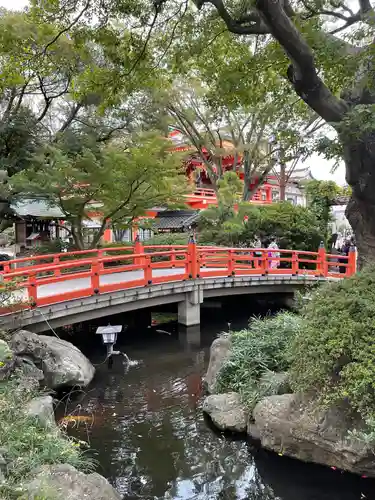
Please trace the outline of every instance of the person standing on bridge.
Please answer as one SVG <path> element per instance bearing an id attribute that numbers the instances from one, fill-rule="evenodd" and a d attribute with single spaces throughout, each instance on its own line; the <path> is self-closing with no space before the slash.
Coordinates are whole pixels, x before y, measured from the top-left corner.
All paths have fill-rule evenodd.
<path id="1" fill-rule="evenodd" d="M 269 262 L 269 268 L 274 269 L 278 268 L 279 264 L 280 255 L 279 248 L 278 246 L 275 238 L 272 238 L 270 243 L 267 248 L 271 251 L 268 252 Z"/>

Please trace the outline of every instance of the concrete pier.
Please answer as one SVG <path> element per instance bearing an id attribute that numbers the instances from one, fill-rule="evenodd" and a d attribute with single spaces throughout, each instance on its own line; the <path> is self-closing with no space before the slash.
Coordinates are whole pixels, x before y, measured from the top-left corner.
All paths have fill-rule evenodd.
<path id="1" fill-rule="evenodd" d="M 185 299 L 181 302 L 178 303 L 178 321 L 180 324 L 188 327 L 200 324 L 200 305 L 203 301 L 203 292 L 199 286 L 194 291 L 185 294 Z"/>

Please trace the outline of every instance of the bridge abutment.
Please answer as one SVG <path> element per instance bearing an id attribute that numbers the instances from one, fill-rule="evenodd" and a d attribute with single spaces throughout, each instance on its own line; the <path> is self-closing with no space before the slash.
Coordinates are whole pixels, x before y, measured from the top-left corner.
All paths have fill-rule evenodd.
<path id="1" fill-rule="evenodd" d="M 185 294 L 185 299 L 181 302 L 178 303 L 178 322 L 186 327 L 198 325 L 200 324 L 200 305 L 203 301 L 203 292 L 198 285 L 197 288 L 191 292 Z"/>

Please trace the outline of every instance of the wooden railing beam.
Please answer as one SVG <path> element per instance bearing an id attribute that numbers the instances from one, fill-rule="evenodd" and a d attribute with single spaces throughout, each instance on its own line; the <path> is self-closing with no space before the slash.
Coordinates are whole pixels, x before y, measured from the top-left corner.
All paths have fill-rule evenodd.
<path id="1" fill-rule="evenodd" d="M 146 286 L 156 283 L 208 277 L 225 277 L 237 275 L 264 274 L 293 275 L 307 273 L 322 277 L 348 277 L 356 272 L 356 249 L 351 247 L 348 257 L 328 254 L 322 244 L 317 252 L 245 248 L 201 247 L 191 238 L 188 245 L 171 245 L 145 246 L 139 241 L 135 242 L 134 248 L 124 247 L 120 249 L 116 247 L 97 250 L 48 255 L 49 262 L 40 262 L 45 256 L 4 262 L 1 274 L 5 282 L 20 280 L 19 288 L 27 288 L 30 306 L 38 306 L 38 286 L 82 278 L 90 278 L 89 289 L 82 290 L 82 296 L 93 295 L 100 293 L 138 286 Z M 135 271 L 143 268 L 143 278 L 100 286 L 100 275 Z M 68 300 L 79 297 L 79 290 L 73 290 L 52 296 L 51 303 Z M 152 277 L 155 269 L 174 269 L 173 273 Z M 43 297 L 40 303 L 47 306 L 49 297 Z M 274 262 L 278 262 L 278 267 L 270 264 Z M 24 267 L 16 267 L 21 262 Z M 116 250 L 116 255 L 110 254 Z M 340 272 L 344 267 L 345 273 Z M 279 253 L 281 257 L 274 257 Z M 13 262 L 13 267 L 8 263 Z"/>

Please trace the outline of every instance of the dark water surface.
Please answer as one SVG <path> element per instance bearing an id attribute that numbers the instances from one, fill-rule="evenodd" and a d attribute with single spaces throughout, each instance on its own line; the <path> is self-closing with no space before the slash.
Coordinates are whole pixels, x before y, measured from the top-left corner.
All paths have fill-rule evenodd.
<path id="1" fill-rule="evenodd" d="M 155 328 L 137 332 L 127 331 L 116 345 L 139 364 L 129 367 L 117 356 L 111 369 L 105 364 L 98 366 L 95 380 L 84 397 L 78 397 L 66 406 L 67 411 L 82 416 L 94 416 L 93 422 L 82 422 L 71 433 L 87 441 L 99 463 L 97 471 L 107 477 L 126 499 L 218 500 L 222 499 L 281 500 L 354 500 L 375 499 L 374 482 L 321 467 L 305 464 L 256 449 L 244 441 L 231 439 L 213 431 L 203 417 L 201 409 L 202 379 L 208 363 L 209 347 L 216 334 L 227 328 L 226 320 L 213 309 L 202 324 L 200 336 L 198 330 L 189 337 L 172 324 L 157 327 L 172 333 L 157 333 Z M 94 363 L 100 363 L 106 353 L 98 339 L 91 336 L 90 346 L 83 336 L 77 343 Z M 247 319 L 243 317 L 232 324 L 232 328 L 244 327 Z"/>

